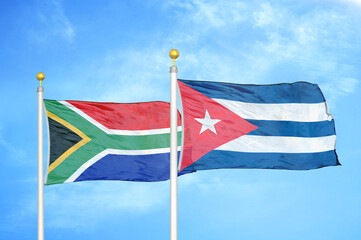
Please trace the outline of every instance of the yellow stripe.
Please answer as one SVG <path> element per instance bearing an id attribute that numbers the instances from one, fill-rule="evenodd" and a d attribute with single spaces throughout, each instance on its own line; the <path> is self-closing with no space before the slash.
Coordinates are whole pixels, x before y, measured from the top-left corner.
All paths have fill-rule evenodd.
<path id="1" fill-rule="evenodd" d="M 51 164 L 48 169 L 48 174 L 53 170 L 60 164 L 70 155 L 78 149 L 90 141 L 91 139 L 86 135 L 78 129 L 69 123 L 50 112 L 49 111 L 45 111 L 47 112 L 47 116 L 51 118 L 56 121 L 65 126 L 77 134 L 83 139 L 76 144 L 63 153 L 62 155 Z"/>

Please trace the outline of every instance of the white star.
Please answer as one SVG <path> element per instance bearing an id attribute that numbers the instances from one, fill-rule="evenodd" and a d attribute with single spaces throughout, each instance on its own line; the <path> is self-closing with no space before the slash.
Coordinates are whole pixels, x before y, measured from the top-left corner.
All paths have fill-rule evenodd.
<path id="1" fill-rule="evenodd" d="M 217 123 L 222 120 L 215 119 L 211 119 L 211 118 L 207 110 L 206 111 L 205 116 L 202 120 L 202 118 L 195 118 L 195 120 L 196 120 L 202 124 L 202 127 L 199 134 L 200 134 L 206 130 L 208 129 L 217 134 L 216 130 L 214 126 Z"/>

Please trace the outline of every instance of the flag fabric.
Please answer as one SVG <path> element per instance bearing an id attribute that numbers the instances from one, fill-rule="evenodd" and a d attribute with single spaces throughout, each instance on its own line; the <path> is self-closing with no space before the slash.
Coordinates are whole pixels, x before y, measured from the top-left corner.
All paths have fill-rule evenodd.
<path id="1" fill-rule="evenodd" d="M 49 155 L 46 185 L 68 182 L 73 182 L 89 180 L 117 180 L 149 182 L 154 181 L 160 181 L 169 179 L 170 151 L 170 107 L 168 102 L 152 102 L 125 104 L 119 103 L 107 103 L 76 101 L 66 101 L 44 100 L 48 122 L 49 134 Z M 181 138 L 181 126 L 178 126 L 178 137 Z M 180 123 L 180 117 L 178 113 L 178 122 Z"/>
<path id="2" fill-rule="evenodd" d="M 329 114 L 323 94 L 317 85 L 305 82 L 298 82 L 290 84 L 258 85 L 249 85 L 201 81 L 178 80 L 182 103 L 183 119 L 183 149 L 180 170 L 199 170 L 225 168 L 251 168 L 274 169 L 306 170 L 329 166 L 340 165 L 335 150 L 336 137 L 333 117 Z"/>

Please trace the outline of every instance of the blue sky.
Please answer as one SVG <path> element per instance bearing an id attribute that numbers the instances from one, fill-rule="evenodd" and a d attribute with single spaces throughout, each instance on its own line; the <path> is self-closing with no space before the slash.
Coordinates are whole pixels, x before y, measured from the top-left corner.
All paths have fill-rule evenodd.
<path id="1" fill-rule="evenodd" d="M 329 104 L 330 111 L 335 118 L 337 135 L 337 151 L 342 166 L 309 171 L 255 170 L 222 170 L 202 171 L 179 178 L 179 239 L 205 239 L 210 240 L 231 239 L 303 239 L 361 239 L 361 149 L 360 145 L 361 87 L 361 0 L 330 0 L 218 1 L 196 0 L 174 1 L 4 1 L 0 1 L 0 70 L 1 74 L 0 143 L 1 158 L 0 165 L 0 239 L 36 239 L 37 116 L 36 89 L 38 83 L 34 75 L 41 70 L 46 74 L 44 84 L 46 98 L 102 101 L 129 102 L 160 100 L 169 101 L 169 49 L 176 48 L 181 52 L 177 62 L 180 78 L 258 84 L 305 81 L 319 84 Z M 152 183 L 106 182 L 99 181 L 49 186 L 45 188 L 45 239 L 169 239 L 169 182 Z"/>

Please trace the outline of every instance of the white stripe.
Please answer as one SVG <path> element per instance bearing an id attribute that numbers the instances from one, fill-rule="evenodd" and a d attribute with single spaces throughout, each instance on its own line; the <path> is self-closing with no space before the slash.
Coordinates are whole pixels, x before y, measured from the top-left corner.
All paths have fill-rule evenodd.
<path id="1" fill-rule="evenodd" d="M 335 149 L 336 135 L 321 137 L 308 138 L 302 137 L 285 137 L 265 136 L 249 135 L 245 135 L 240 137 L 217 148 L 216 150 L 221 150 L 243 152 L 252 152 L 265 153 L 270 152 L 285 153 L 311 153 L 327 151 Z"/>
<path id="2" fill-rule="evenodd" d="M 170 152 L 170 148 L 158 148 L 160 149 L 139 150 L 127 150 L 111 149 L 107 149 L 99 153 L 92 158 L 86 162 L 75 172 L 64 182 L 74 182 L 85 170 L 104 157 L 109 154 L 128 155 L 144 155 L 157 154 L 168 153 Z M 181 148 L 179 145 L 178 150 L 179 152 Z"/>
<path id="3" fill-rule="evenodd" d="M 117 130 L 109 129 L 76 107 L 70 103 L 65 101 L 57 101 L 60 103 L 74 111 L 83 117 L 91 123 L 96 126 L 100 129 L 108 134 L 117 135 L 144 135 L 161 134 L 170 133 L 170 128 L 153 129 L 147 130 Z M 177 130 L 178 132 L 182 131 L 182 127 L 178 125 Z"/>
<path id="4" fill-rule="evenodd" d="M 220 99 L 212 99 L 224 106 L 238 115 L 245 119 L 262 120 L 288 121 L 309 122 L 315 122 L 319 121 L 332 120 L 332 116 L 328 112 L 327 106 L 326 102 L 320 103 L 305 104 L 301 103 L 274 104 L 256 103 L 250 103 Z"/>

